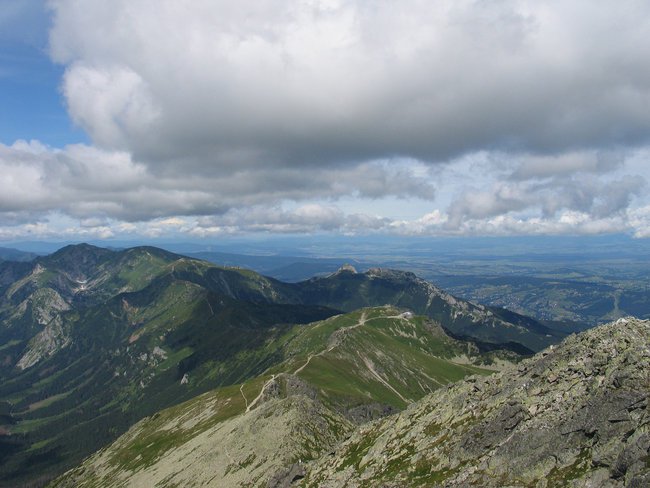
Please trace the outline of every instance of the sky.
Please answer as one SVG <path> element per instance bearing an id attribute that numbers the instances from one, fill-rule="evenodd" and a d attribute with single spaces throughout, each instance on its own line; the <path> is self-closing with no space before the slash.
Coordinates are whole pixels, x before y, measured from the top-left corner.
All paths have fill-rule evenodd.
<path id="1" fill-rule="evenodd" d="M 245 235 L 327 235 L 472 236 L 625 234 L 638 238 L 650 238 L 650 3 L 645 0 L 436 0 L 290 0 L 52 0 L 0 0 L 0 240 L 180 238 L 206 240 Z"/>

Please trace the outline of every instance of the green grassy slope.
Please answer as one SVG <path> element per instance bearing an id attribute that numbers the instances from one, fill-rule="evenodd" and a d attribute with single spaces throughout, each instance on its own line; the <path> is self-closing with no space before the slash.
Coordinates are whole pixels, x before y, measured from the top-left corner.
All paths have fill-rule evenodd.
<path id="1" fill-rule="evenodd" d="M 425 317 L 414 317 L 390 306 L 363 310 L 330 319 L 305 329 L 287 346 L 291 359 L 288 365 L 282 365 L 278 368 L 296 367 L 292 372 L 317 388 L 324 402 L 330 406 L 337 408 L 370 402 L 376 402 L 400 408 L 438 387 L 483 370 L 472 365 L 460 364 L 450 360 L 468 354 L 468 345 L 451 339 Z M 469 346 L 471 355 L 477 360 L 476 351 Z"/>

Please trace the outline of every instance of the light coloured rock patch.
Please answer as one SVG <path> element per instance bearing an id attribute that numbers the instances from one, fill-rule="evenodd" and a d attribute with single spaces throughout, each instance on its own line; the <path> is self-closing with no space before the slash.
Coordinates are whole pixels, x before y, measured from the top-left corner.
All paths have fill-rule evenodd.
<path id="1" fill-rule="evenodd" d="M 43 359 L 50 356 L 69 345 L 71 341 L 69 337 L 64 330 L 61 318 L 57 316 L 40 332 L 29 342 L 28 348 L 15 366 L 22 370 L 26 369 L 34 365 Z"/>

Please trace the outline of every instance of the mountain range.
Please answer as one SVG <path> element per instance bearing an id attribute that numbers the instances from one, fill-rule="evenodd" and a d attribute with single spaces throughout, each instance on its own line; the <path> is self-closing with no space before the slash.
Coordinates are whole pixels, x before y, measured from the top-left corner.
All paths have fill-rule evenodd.
<path id="1" fill-rule="evenodd" d="M 224 267 L 147 246 L 116 251 L 78 244 L 28 262 L 0 262 L 0 483 L 7 486 L 41 486 L 135 425 L 154 425 L 192 404 L 197 411 L 210 407 L 220 413 L 208 415 L 207 424 L 196 421 L 191 437 L 242 419 L 241 414 L 261 414 L 267 396 L 283 398 L 293 420 L 296 410 L 311 421 L 298 425 L 325 436 L 307 448 L 298 442 L 272 465 L 260 463 L 258 479 L 279 474 L 272 469 L 287 460 L 317 458 L 322 451 L 339 443 L 343 434 L 368 421 L 397 412 L 435 390 L 469 375 L 483 375 L 559 341 L 568 334 L 559 326 L 551 328 L 535 320 L 504 309 L 473 304 L 456 298 L 412 273 L 375 268 L 359 274 L 349 265 L 330 275 L 287 284 L 241 268 Z M 140 452 L 145 464 L 153 462 L 176 441 L 166 437 L 154 439 L 152 453 Z M 143 433 L 133 449 L 142 450 Z M 125 457 L 136 459 L 132 449 Z"/>

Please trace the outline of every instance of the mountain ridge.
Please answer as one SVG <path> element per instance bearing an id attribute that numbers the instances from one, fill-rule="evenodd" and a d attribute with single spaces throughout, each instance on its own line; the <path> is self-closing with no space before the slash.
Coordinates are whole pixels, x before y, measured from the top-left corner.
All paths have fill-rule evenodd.
<path id="1" fill-rule="evenodd" d="M 650 480 L 650 417 L 648 411 L 648 396 L 650 392 L 650 322 L 627 318 L 569 337 L 564 342 L 520 363 L 518 367 L 484 378 L 471 378 L 435 392 L 389 420 L 381 420 L 357 432 L 330 457 L 319 459 L 309 466 L 299 486 L 469 486 L 646 486 Z"/>
<path id="2" fill-rule="evenodd" d="M 129 432 L 51 484 L 53 488 L 94 487 L 182 486 L 353 487 L 578 486 L 642 487 L 650 480 L 650 417 L 648 409 L 650 386 L 650 322 L 629 318 L 574 335 L 526 360 L 489 376 L 473 375 L 434 390 L 398 413 L 355 422 L 328 406 L 309 384 L 309 376 L 299 378 L 300 368 L 289 367 L 289 373 L 266 375 L 244 385 L 222 388 L 138 422 Z M 356 334 L 365 327 L 349 321 L 342 329 Z M 356 323 L 366 325 L 366 317 L 356 314 Z M 387 308 L 383 318 L 391 320 L 395 313 Z M 395 337 L 404 337 L 387 322 Z M 234 412 L 231 402 L 239 402 Z"/>
<path id="3" fill-rule="evenodd" d="M 337 272 L 325 277 L 318 277 L 296 284 L 302 291 L 303 300 L 310 303 L 319 302 L 346 311 L 352 310 L 366 306 L 378 306 L 388 303 L 409 309 L 438 321 L 451 332 L 460 336 L 467 336 L 480 341 L 496 343 L 516 342 L 533 352 L 559 340 L 566 335 L 549 328 L 535 320 L 501 308 L 476 305 L 448 294 L 436 286 L 418 277 L 412 272 L 380 268 L 371 268 L 363 273 L 354 272 L 344 267 L 341 272 Z"/>
<path id="4" fill-rule="evenodd" d="M 353 430 L 354 426 L 397 411 L 427 393 L 469 374 L 488 374 L 487 366 L 497 358 L 483 356 L 466 344 L 448 337 L 443 330 L 427 319 L 390 307 L 379 307 L 337 316 L 304 326 L 285 341 L 285 361 L 265 371 L 261 376 L 237 385 L 225 387 L 158 413 L 138 423 L 124 436 L 92 457 L 81 469 L 74 469 L 53 486 L 123 486 L 144 486 L 169 483 L 181 486 L 200 480 L 230 486 L 257 485 L 278 476 L 294 462 L 315 458 L 334 446 Z M 189 452 L 194 453 L 188 466 L 183 461 Z M 211 459 L 209 467 L 202 464 L 207 458 Z M 198 424 L 188 419 L 201 419 Z"/>
<path id="5" fill-rule="evenodd" d="M 412 274 L 382 270 L 356 274 L 347 273 L 295 283 L 283 283 L 242 268 L 227 268 L 149 247 L 114 251 L 78 244 L 27 263 L 0 263 L 0 314 L 0 399 L 0 408 L 9 412 L 2 425 L 11 435 L 0 436 L 0 456 L 6 456 L 0 467 L 0 477 L 22 476 L 28 478 L 31 471 L 52 472 L 101 446 L 144 416 L 217 387 L 236 384 L 255 377 L 284 360 L 280 340 L 298 324 L 306 324 L 364 307 L 392 304 L 448 328 L 452 327 L 479 336 L 470 348 L 485 343 L 477 352 L 511 348 L 511 339 L 519 339 L 536 349 L 559 338 L 535 331 L 536 322 L 526 319 L 523 325 L 505 321 L 489 309 L 458 300 Z M 485 341 L 477 331 L 487 331 L 494 335 L 494 330 L 504 332 L 503 340 L 489 334 Z M 395 394 L 381 393 L 397 399 L 396 408 L 405 405 Z M 357 364 L 364 371 L 371 371 L 366 364 Z M 97 435 L 87 435 L 93 428 Z"/>

